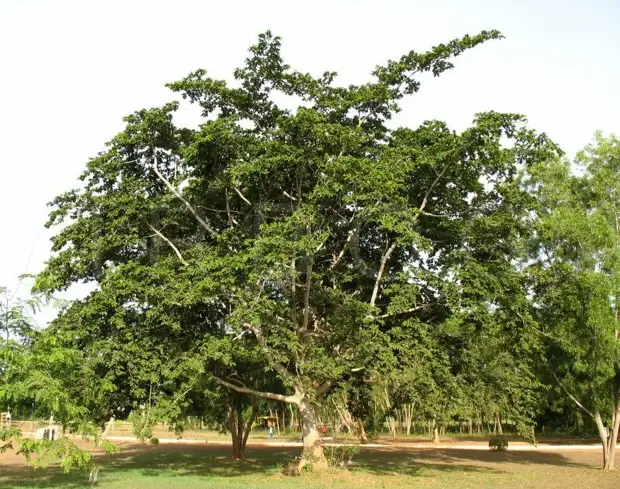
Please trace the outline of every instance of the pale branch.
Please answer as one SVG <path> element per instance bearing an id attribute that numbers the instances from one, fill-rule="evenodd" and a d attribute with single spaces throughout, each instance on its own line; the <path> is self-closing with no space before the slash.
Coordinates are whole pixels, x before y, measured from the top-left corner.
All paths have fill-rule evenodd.
<path id="1" fill-rule="evenodd" d="M 242 332 L 235 336 L 232 340 L 232 341 L 236 341 L 242 338 L 248 331 L 249 330 L 243 330 Z"/>
<path id="2" fill-rule="evenodd" d="M 454 217 L 452 216 L 443 214 L 436 214 L 427 212 L 423 210 L 419 210 L 420 213 L 427 216 L 439 218 L 443 218 Z"/>
<path id="3" fill-rule="evenodd" d="M 283 190 L 283 195 L 287 197 L 288 198 L 293 201 L 297 201 L 298 199 L 295 197 L 289 194 L 288 192 L 284 191 Z"/>
<path id="4" fill-rule="evenodd" d="M 570 399 L 574 401 L 576 405 L 591 417 L 594 419 L 595 415 L 590 411 L 571 393 L 564 385 L 559 379 L 553 370 L 552 372 L 551 372 L 556 381 L 569 397 Z"/>
<path id="5" fill-rule="evenodd" d="M 349 244 L 354 236 L 357 229 L 357 227 L 355 227 L 349 231 L 347 238 L 342 248 L 337 257 L 335 257 L 330 267 L 330 268 L 334 268 L 339 264 L 343 257 Z"/>
<path id="6" fill-rule="evenodd" d="M 262 334 L 262 331 L 257 327 L 249 323 L 244 323 L 244 327 L 245 327 L 253 333 L 257 340 L 261 348 L 265 354 L 268 362 L 271 367 L 275 371 L 284 379 L 294 382 L 295 380 L 294 375 L 287 370 L 284 366 L 279 363 L 272 360 L 271 357 L 271 352 L 268 347 L 266 340 Z"/>
<path id="7" fill-rule="evenodd" d="M 241 192 L 237 187 L 233 187 L 233 188 L 235 191 L 244 202 L 249 205 L 252 206 L 252 204 Z"/>
<path id="8" fill-rule="evenodd" d="M 387 262 L 397 246 L 397 242 L 395 240 L 381 258 L 379 270 L 377 276 L 370 301 L 370 305 L 374 307 L 379 292 L 380 284 L 384 274 Z"/>
<path id="9" fill-rule="evenodd" d="M 418 306 L 408 309 L 404 311 L 397 312 L 384 314 L 377 316 L 370 315 L 369 318 L 376 319 L 383 319 L 392 317 L 400 315 L 408 314 L 422 310 L 427 308 L 431 305 L 429 304 L 425 304 Z"/>
<path id="10" fill-rule="evenodd" d="M 312 275 L 312 261 L 310 257 L 308 257 L 308 263 L 306 269 L 306 281 L 304 295 L 304 307 L 303 318 L 302 331 L 305 331 L 307 329 L 309 320 L 310 308 L 309 302 L 311 285 Z"/>
<path id="11" fill-rule="evenodd" d="M 448 166 L 447 163 L 443 168 L 442 170 L 437 176 L 428 189 L 419 208 L 419 211 L 424 211 L 425 208 L 428 202 L 428 200 L 434 188 L 442 177 L 444 176 L 447 170 Z"/>
<path id="12" fill-rule="evenodd" d="M 189 265 L 184 259 L 181 253 L 178 249 L 172 242 L 171 240 L 170 240 L 154 227 L 150 224 L 148 224 L 149 228 L 159 237 L 169 245 L 171 249 L 172 249 L 180 261 L 184 266 L 189 266 Z"/>
<path id="13" fill-rule="evenodd" d="M 199 214 L 196 210 L 182 195 L 159 170 L 156 156 L 154 154 L 152 168 L 154 172 L 158 177 L 165 185 L 178 199 L 182 201 L 190 212 L 201 226 L 213 237 L 217 237 L 218 233 L 214 230 L 211 227 Z"/>
<path id="14" fill-rule="evenodd" d="M 296 263 L 296 259 L 294 255 L 291 264 L 291 277 L 292 281 L 291 288 L 291 316 L 292 322 L 295 326 L 297 323 L 297 313 L 296 309 L 297 303 L 296 294 L 297 284 Z"/>
<path id="15" fill-rule="evenodd" d="M 323 248 L 327 242 L 329 238 L 329 235 L 325 240 L 316 247 L 315 252 L 316 253 L 317 253 L 323 249 Z"/>
<path id="16" fill-rule="evenodd" d="M 297 404 L 301 401 L 300 397 L 297 393 L 293 395 L 285 395 L 268 392 L 263 392 L 252 389 L 234 384 L 213 375 L 214 380 L 221 385 L 240 393 L 247 394 L 266 399 L 275 400 L 287 403 Z"/>
<path id="17" fill-rule="evenodd" d="M 228 191 L 229 190 L 225 189 L 225 202 L 226 210 L 228 221 L 229 226 L 232 227 L 235 225 L 235 221 L 232 217 L 230 210 L 229 201 Z"/>

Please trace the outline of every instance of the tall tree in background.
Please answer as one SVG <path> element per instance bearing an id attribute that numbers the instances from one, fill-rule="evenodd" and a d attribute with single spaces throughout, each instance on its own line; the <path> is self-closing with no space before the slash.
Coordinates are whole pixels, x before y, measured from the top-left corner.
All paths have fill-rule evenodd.
<path id="1" fill-rule="evenodd" d="M 467 349 L 472 336 L 507 333 L 527 349 L 517 332 L 523 323 L 508 312 L 523 302 L 499 298 L 496 289 L 520 296 L 512 272 L 528 197 L 517 187 L 517 171 L 558 152 L 545 136 L 526 129 L 522 116 L 490 112 L 477 115 L 472 127 L 457 135 L 441 122 L 429 121 L 414 129 L 388 127 L 403 98 L 418 92 L 423 72 L 437 76 L 453 67 L 451 60 L 474 46 L 501 36 L 497 31 L 484 31 L 419 53 L 412 51 L 375 69 L 371 82 L 340 88 L 332 71 L 317 77 L 293 70 L 280 59 L 280 39 L 267 33 L 260 36 L 244 66 L 235 71 L 236 86 L 211 78 L 201 69 L 169 87 L 202 109 L 204 122 L 197 130 L 177 127 L 172 120 L 179 103 L 130 114 L 125 130 L 108 143 L 106 150 L 90 161 L 82 177 L 84 186 L 55 199 L 49 225 L 65 224 L 52 241 L 55 254 L 38 278 L 37 289 L 51 293 L 81 280 L 99 284 L 91 295 L 68 309 L 71 321 L 57 320 L 88 346 L 86 331 L 103 341 L 94 351 L 99 355 L 144 359 L 142 373 L 150 369 L 157 378 L 164 369 L 163 360 L 193 368 L 195 378 L 205 375 L 235 392 L 296 405 L 302 420 L 304 445 L 301 463 L 325 464 L 318 428 L 320 408 L 330 389 L 354 375 L 391 372 L 404 362 L 421 363 L 430 342 L 447 355 Z M 263 369 L 276 375 L 284 389 L 264 390 L 246 385 L 236 373 L 244 352 L 250 352 Z"/>
<path id="2" fill-rule="evenodd" d="M 546 340 L 546 360 L 552 382 L 595 422 L 603 445 L 603 465 L 606 470 L 613 470 L 620 422 L 620 142 L 614 135 L 606 139 L 598 132 L 594 142 L 578 155 L 573 168 L 565 159 L 540 166 L 533 172 L 531 184 L 540 202 L 538 234 L 535 248 L 537 263 L 532 269 L 534 304 L 541 334 Z"/>

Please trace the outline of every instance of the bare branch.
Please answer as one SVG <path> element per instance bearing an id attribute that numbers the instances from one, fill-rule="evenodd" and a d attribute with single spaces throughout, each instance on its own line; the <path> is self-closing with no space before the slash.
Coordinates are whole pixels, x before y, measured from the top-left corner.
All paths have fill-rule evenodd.
<path id="1" fill-rule="evenodd" d="M 417 306 L 404 311 L 393 313 L 385 314 L 377 316 L 367 316 L 374 319 L 383 319 L 400 315 L 408 314 L 422 310 L 427 308 L 431 305 L 429 304 L 425 304 L 423 305 Z"/>
<path id="2" fill-rule="evenodd" d="M 294 325 L 297 325 L 297 316 L 296 307 L 297 303 L 296 296 L 297 282 L 296 263 L 296 259 L 294 255 L 291 264 L 291 278 L 292 282 L 291 289 L 291 318 Z"/>
<path id="3" fill-rule="evenodd" d="M 225 190 L 225 201 L 226 211 L 228 219 L 228 223 L 230 227 L 232 227 L 236 224 L 234 219 L 232 217 L 230 209 L 229 202 L 228 190 L 226 188 Z"/>
<path id="4" fill-rule="evenodd" d="M 233 188 L 243 201 L 249 205 L 252 206 L 252 204 L 241 192 L 237 187 L 233 187 Z"/>
<path id="5" fill-rule="evenodd" d="M 559 379 L 553 370 L 551 373 L 557 382 L 562 388 L 569 397 L 574 401 L 577 406 L 594 419 L 595 418 L 594 414 L 590 411 L 573 395 L 568 390 Z"/>
<path id="6" fill-rule="evenodd" d="M 215 376 L 212 377 L 216 382 L 237 392 L 256 396 L 261 398 L 275 400 L 298 405 L 301 399 L 297 393 L 294 395 L 285 395 L 268 392 L 263 392 L 252 389 L 234 384 Z"/>
<path id="7" fill-rule="evenodd" d="M 206 221 L 202 219 L 196 210 L 181 194 L 168 180 L 158 169 L 157 159 L 154 154 L 152 168 L 154 172 L 158 177 L 165 185 L 178 199 L 182 201 L 190 212 L 195 218 L 202 227 L 213 237 L 218 236 L 218 233 L 214 231 Z"/>
<path id="8" fill-rule="evenodd" d="M 348 246 L 356 232 L 358 228 L 357 229 L 357 226 L 350 230 L 343 246 L 340 252 L 337 257 L 334 258 L 332 263 L 330 267 L 332 269 L 336 267 L 342 259 L 345 253 Z"/>
<path id="9" fill-rule="evenodd" d="M 439 218 L 444 218 L 451 217 L 453 216 L 442 214 L 437 214 L 431 213 L 421 210 L 419 210 L 420 213 L 427 216 Z"/>
<path id="10" fill-rule="evenodd" d="M 270 366 L 284 379 L 294 382 L 295 379 L 293 374 L 287 370 L 284 366 L 276 362 L 271 360 L 271 353 L 267 345 L 266 340 L 262 334 L 261 329 L 249 323 L 244 323 L 244 327 L 245 327 L 253 333 L 266 356 Z"/>
<path id="11" fill-rule="evenodd" d="M 175 253 L 181 262 L 184 266 L 188 266 L 189 264 L 184 260 L 182 255 L 181 253 L 175 245 L 165 236 L 159 231 L 150 224 L 148 224 L 149 228 L 159 237 L 168 244 Z"/>
<path id="12" fill-rule="evenodd" d="M 378 273 L 373 290 L 372 297 L 371 295 L 370 305 L 373 306 L 375 305 L 379 290 L 380 284 L 384 274 L 387 262 L 397 246 L 397 242 L 395 240 L 381 258 L 380 265 Z"/>
<path id="13" fill-rule="evenodd" d="M 315 250 L 315 253 L 317 253 L 322 250 L 326 243 L 329 238 L 329 234 L 328 236 L 323 242 L 319 244 Z"/>
<path id="14" fill-rule="evenodd" d="M 428 202 L 428 200 L 434 188 L 442 177 L 444 176 L 446 172 L 448 167 L 447 164 L 446 164 L 428 189 L 419 208 L 420 212 L 424 210 Z"/>
<path id="15" fill-rule="evenodd" d="M 306 269 L 306 279 L 304 299 L 304 311 L 303 318 L 302 331 L 306 330 L 308 325 L 310 309 L 309 304 L 309 299 L 311 286 L 312 274 L 312 261 L 310 257 L 308 257 L 308 263 Z"/>
<path id="16" fill-rule="evenodd" d="M 287 197 L 288 198 L 293 201 L 297 201 L 297 198 L 296 198 L 285 191 L 283 191 L 283 195 Z"/>

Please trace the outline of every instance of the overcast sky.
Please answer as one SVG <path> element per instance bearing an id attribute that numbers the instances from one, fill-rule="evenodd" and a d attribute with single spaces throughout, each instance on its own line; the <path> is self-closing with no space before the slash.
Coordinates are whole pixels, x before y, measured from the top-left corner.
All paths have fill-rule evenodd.
<path id="1" fill-rule="evenodd" d="M 525 113 L 534 128 L 549 133 L 570 155 L 586 144 L 596 129 L 620 133 L 620 33 L 620 0 L 329 0 L 257 0 L 253 1 L 189 0 L 0 0 L 0 284 L 15 289 L 19 273 L 39 271 L 49 256 L 49 232 L 43 227 L 48 211 L 46 205 L 54 196 L 76 185 L 76 179 L 86 164 L 122 126 L 121 117 L 137 109 L 156 106 L 176 98 L 163 85 L 199 68 L 207 68 L 211 75 L 227 79 L 234 68 L 241 63 L 258 33 L 268 29 L 283 37 L 283 53 L 287 62 L 297 69 L 318 73 L 327 70 L 339 71 L 343 84 L 362 80 L 375 65 L 412 49 L 423 50 L 435 44 L 484 29 L 500 29 L 507 39 L 491 42 L 457 59 L 457 68 L 423 85 L 421 92 L 409 101 L 398 123 L 414 126 L 426 119 L 444 119 L 457 131 L 467 127 L 476 112 L 491 110 Z M 20 294 L 28 293 L 28 283 L 23 283 Z"/>

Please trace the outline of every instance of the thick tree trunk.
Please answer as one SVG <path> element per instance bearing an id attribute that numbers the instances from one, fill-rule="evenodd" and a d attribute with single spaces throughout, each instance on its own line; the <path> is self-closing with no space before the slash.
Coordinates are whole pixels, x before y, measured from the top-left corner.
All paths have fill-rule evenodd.
<path id="1" fill-rule="evenodd" d="M 610 445 L 608 440 L 610 437 L 608 436 L 607 429 L 604 425 L 598 408 L 595 408 L 594 418 L 599 434 L 603 447 L 603 466 L 604 470 L 609 470 L 610 456 L 609 451 Z"/>
<path id="2" fill-rule="evenodd" d="M 302 422 L 303 442 L 303 449 L 299 467 L 300 471 L 306 464 L 311 464 L 313 471 L 321 471 L 327 469 L 327 461 L 324 455 L 322 441 L 320 437 L 319 426 L 319 411 L 318 406 L 302 399 L 298 405 Z"/>

